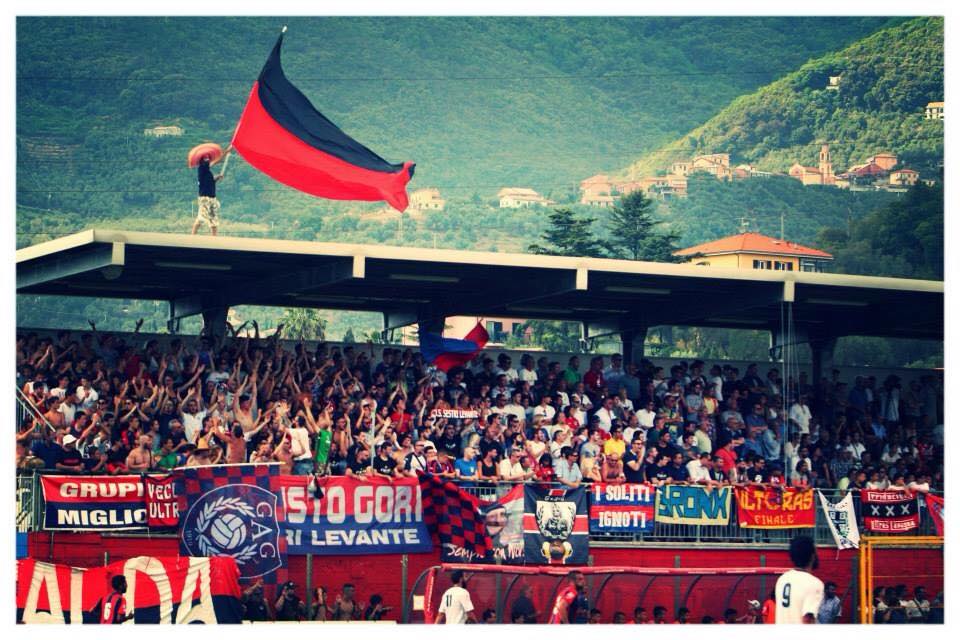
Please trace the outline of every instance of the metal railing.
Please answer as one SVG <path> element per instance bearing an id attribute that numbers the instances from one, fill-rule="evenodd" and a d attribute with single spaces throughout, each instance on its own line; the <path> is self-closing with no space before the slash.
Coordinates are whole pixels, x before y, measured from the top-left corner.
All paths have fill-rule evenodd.
<path id="1" fill-rule="evenodd" d="M 29 416 L 37 422 L 44 425 L 51 430 L 55 430 L 51 424 L 29 396 L 25 393 L 20 388 L 15 386 L 16 410 L 16 429 L 19 430 Z"/>
<path id="2" fill-rule="evenodd" d="M 739 526 L 735 498 L 731 498 L 731 512 L 728 525 L 692 525 L 655 522 L 651 533 L 611 533 L 590 535 L 591 544 L 614 546 L 672 546 L 691 544 L 702 546 L 765 546 L 778 545 L 787 546 L 791 538 L 799 532 L 811 532 L 810 528 L 780 529 L 750 529 Z M 40 479 L 42 472 L 17 472 L 17 531 L 37 531 L 43 528 L 44 507 Z M 464 491 L 486 501 L 495 500 L 505 495 L 515 484 L 507 482 L 484 486 L 472 482 L 460 484 Z M 818 500 L 814 506 L 816 518 L 812 533 L 817 544 L 831 546 L 835 542 Z M 923 499 L 917 497 L 920 520 L 919 529 L 902 534 L 886 534 L 892 537 L 899 536 L 936 535 L 935 526 Z M 842 499 L 846 492 L 834 489 L 822 489 L 829 502 L 835 503 Z M 859 514 L 859 497 L 855 493 L 854 500 L 857 507 L 860 534 L 865 534 L 862 518 Z M 558 483 L 557 488 L 565 486 Z"/>

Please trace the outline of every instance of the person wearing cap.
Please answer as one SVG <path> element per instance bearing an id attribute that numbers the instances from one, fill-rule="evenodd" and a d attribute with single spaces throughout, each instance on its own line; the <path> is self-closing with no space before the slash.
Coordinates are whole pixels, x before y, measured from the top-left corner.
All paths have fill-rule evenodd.
<path id="1" fill-rule="evenodd" d="M 277 621 L 298 621 L 306 618 L 306 607 L 296 592 L 296 584 L 292 581 L 285 582 L 279 591 L 279 596 L 275 604 L 276 618 Z"/>
<path id="2" fill-rule="evenodd" d="M 61 450 L 57 457 L 55 467 L 58 471 L 72 473 L 78 473 L 83 470 L 83 459 L 80 453 L 77 449 L 76 444 L 78 439 L 74 436 L 68 433 L 63 437 Z"/>
<path id="3" fill-rule="evenodd" d="M 197 177 L 198 183 L 198 213 L 191 230 L 191 234 L 196 234 L 200 225 L 205 222 L 209 227 L 213 236 L 218 235 L 220 203 L 216 196 L 216 183 L 224 178 L 223 170 L 219 175 L 214 176 L 210 168 L 212 157 L 208 154 L 200 158 Z M 228 145 L 223 156 L 226 163 L 226 157 L 232 150 L 232 145 Z"/>
<path id="4" fill-rule="evenodd" d="M 404 461 L 404 472 L 407 476 L 416 477 L 418 472 L 426 471 L 427 465 L 427 458 L 425 452 L 428 445 L 436 453 L 435 446 L 428 441 L 422 440 L 417 440 L 413 445 L 413 451 L 406 455 Z"/>

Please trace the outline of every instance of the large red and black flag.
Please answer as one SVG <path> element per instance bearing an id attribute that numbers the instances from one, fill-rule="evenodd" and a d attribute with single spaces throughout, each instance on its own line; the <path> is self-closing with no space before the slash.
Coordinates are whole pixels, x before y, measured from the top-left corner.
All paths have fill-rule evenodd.
<path id="1" fill-rule="evenodd" d="M 385 201 L 401 212 L 409 205 L 406 187 L 414 172 L 415 163 L 392 164 L 346 134 L 316 109 L 301 91 L 286 78 L 282 68 L 280 55 L 283 38 L 282 33 L 254 84 L 231 143 L 247 162 L 279 182 L 304 192 L 320 197 L 341 200 Z"/>

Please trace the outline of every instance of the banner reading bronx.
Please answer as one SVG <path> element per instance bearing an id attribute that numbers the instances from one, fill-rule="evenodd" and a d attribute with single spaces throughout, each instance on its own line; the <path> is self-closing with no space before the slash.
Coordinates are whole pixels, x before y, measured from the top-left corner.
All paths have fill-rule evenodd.
<path id="1" fill-rule="evenodd" d="M 43 475 L 41 480 L 45 504 L 44 529 L 101 531 L 141 529 L 146 527 L 146 512 L 141 479 L 138 475 L 107 476 L 59 476 Z"/>
<path id="2" fill-rule="evenodd" d="M 722 487 L 708 488 L 696 485 L 680 485 L 668 484 L 658 488 L 656 498 L 656 522 L 676 524 L 724 525 L 729 524 L 731 495 L 730 487 Z"/>
<path id="3" fill-rule="evenodd" d="M 314 486 L 309 476 L 280 476 L 279 481 L 286 517 L 283 527 L 288 554 L 342 555 L 429 552 L 432 548 L 432 540 L 423 519 L 423 500 L 417 478 L 373 478 L 362 480 L 346 477 L 328 477 L 317 479 Z"/>
<path id="4" fill-rule="evenodd" d="M 269 583 L 276 583 L 276 570 L 286 566 L 286 540 L 281 536 L 279 523 L 283 521 L 282 508 L 276 490 L 279 464 L 242 464 L 184 468 L 183 473 L 183 491 L 177 493 L 185 496 L 187 505 L 180 523 L 180 546 L 182 554 L 201 557 L 228 556 L 236 560 L 241 580 L 260 578 Z"/>
<path id="5" fill-rule="evenodd" d="M 654 528 L 655 499 L 656 493 L 655 487 L 647 484 L 615 484 L 593 483 L 590 488 L 589 527 L 590 533 L 602 534 L 612 532 L 638 532 L 651 533 Z"/>
<path id="6" fill-rule="evenodd" d="M 589 527 L 586 489 L 582 487 L 574 489 L 553 489 L 536 486 L 525 486 L 523 526 L 525 563 L 530 564 L 587 564 L 589 556 Z"/>
<path id="7" fill-rule="evenodd" d="M 142 556 L 112 563 L 106 566 L 83 569 L 25 559 L 17 562 L 16 619 L 18 623 L 99 624 L 103 599 L 111 592 L 110 581 L 114 575 L 124 575 L 127 580 L 127 611 L 133 611 L 135 624 L 241 623 L 242 614 L 237 565 L 231 558 L 160 557 Z"/>
<path id="8" fill-rule="evenodd" d="M 739 526 L 743 528 L 768 529 L 815 527 L 815 511 L 813 490 L 809 489 L 804 490 L 793 488 L 747 486 L 735 488 L 737 502 Z"/>

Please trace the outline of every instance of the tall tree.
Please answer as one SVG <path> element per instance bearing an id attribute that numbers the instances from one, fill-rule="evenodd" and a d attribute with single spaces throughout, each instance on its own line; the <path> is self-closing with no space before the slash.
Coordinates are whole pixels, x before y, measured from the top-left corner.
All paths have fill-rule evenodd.
<path id="1" fill-rule="evenodd" d="M 282 322 L 286 329 L 286 336 L 300 340 L 324 339 L 327 321 L 321 317 L 319 310 L 314 309 L 298 308 L 286 308 L 283 313 Z"/>
<path id="2" fill-rule="evenodd" d="M 639 189 L 623 196 L 611 210 L 608 222 L 610 240 L 605 243 L 610 254 L 615 257 L 634 260 L 643 260 L 661 262 L 679 262 L 682 261 L 673 255 L 679 236 L 672 232 L 660 232 L 657 228 L 663 222 L 654 219 L 652 214 L 655 203 Z"/>
<path id="3" fill-rule="evenodd" d="M 541 235 L 542 244 L 531 244 L 528 248 L 528 252 L 545 255 L 600 257 L 606 257 L 603 245 L 594 235 L 592 228 L 595 218 L 579 218 L 571 209 L 561 208 L 553 211 L 549 216 L 549 226 Z"/>

